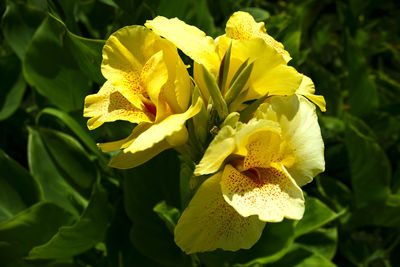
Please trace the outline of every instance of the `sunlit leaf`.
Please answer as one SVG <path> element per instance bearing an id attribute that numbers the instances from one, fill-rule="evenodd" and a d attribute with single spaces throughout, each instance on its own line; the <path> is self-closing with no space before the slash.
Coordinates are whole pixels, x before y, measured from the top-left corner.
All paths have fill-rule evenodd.
<path id="1" fill-rule="evenodd" d="M 87 207 L 81 216 L 73 225 L 61 227 L 55 235 L 45 244 L 33 248 L 29 253 L 29 259 L 64 259 L 82 253 L 104 239 L 105 233 L 108 226 L 107 193 L 100 185 L 95 185 Z"/>

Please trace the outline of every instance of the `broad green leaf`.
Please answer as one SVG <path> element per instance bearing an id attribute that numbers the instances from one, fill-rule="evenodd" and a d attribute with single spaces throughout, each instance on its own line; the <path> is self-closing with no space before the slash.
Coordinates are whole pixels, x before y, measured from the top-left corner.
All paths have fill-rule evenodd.
<path id="1" fill-rule="evenodd" d="M 18 108 L 22 100 L 26 88 L 26 84 L 24 80 L 22 75 L 20 75 L 15 83 L 8 93 L 7 92 L 6 98 L 0 111 L 0 120 L 3 120 L 11 116 Z"/>
<path id="2" fill-rule="evenodd" d="M 369 75 L 365 56 L 362 52 L 362 49 L 351 36 L 347 33 L 347 43 L 346 52 L 349 74 L 346 85 L 349 92 L 349 97 L 350 111 L 356 115 L 366 115 L 379 106 L 377 89 L 371 76 Z"/>
<path id="3" fill-rule="evenodd" d="M 30 249 L 35 246 L 45 243 L 56 233 L 59 227 L 66 225 L 70 225 L 72 222 L 72 215 L 60 207 L 51 203 L 43 202 L 39 202 L 8 220 L 0 224 L 0 258 L 2 259 L 2 263 L 6 263 L 14 259 L 26 256 Z"/>
<path id="4" fill-rule="evenodd" d="M 86 209 L 77 221 L 73 225 L 61 227 L 58 231 L 47 243 L 33 248 L 29 253 L 29 259 L 63 259 L 71 257 L 84 252 L 92 247 L 97 243 L 103 241 L 108 225 L 108 207 L 107 192 L 100 185 L 96 184 L 93 188 L 92 196 Z"/>
<path id="5" fill-rule="evenodd" d="M 303 235 L 295 240 L 295 243 L 304 249 L 317 254 L 326 258 L 329 260 L 332 260 L 336 252 L 338 239 L 338 233 L 336 228 L 332 228 L 324 229 L 321 228 L 307 234 Z"/>
<path id="6" fill-rule="evenodd" d="M 323 199 L 326 203 L 330 204 L 334 207 L 336 211 L 340 213 L 345 209 L 351 206 L 352 201 L 352 197 L 350 189 L 344 184 L 337 179 L 332 178 L 324 175 L 319 175 L 316 179 L 317 185 L 319 192 L 323 197 Z"/>
<path id="7" fill-rule="evenodd" d="M 28 172 L 28 171 L 7 155 L 4 151 L 0 149 L 0 222 L 10 218 L 27 207 L 32 205 L 39 200 L 39 189 L 37 184 L 33 177 Z"/>
<path id="8" fill-rule="evenodd" d="M 345 138 L 346 146 L 348 153 L 348 158 L 350 167 L 352 188 L 353 189 L 357 207 L 361 207 L 381 201 L 385 201 L 390 191 L 391 167 L 390 163 L 385 153 L 373 137 L 370 129 L 360 120 L 354 117 L 348 116 Z"/>
<path id="9" fill-rule="evenodd" d="M 213 36 L 215 32 L 214 19 L 210 12 L 208 5 L 208 1 L 206 0 L 199 0 L 195 1 L 192 1 L 193 5 L 187 12 L 188 23 L 194 25 L 207 33 L 207 35 L 212 36 Z"/>
<path id="10" fill-rule="evenodd" d="M 25 209 L 27 207 L 26 206 L 22 200 L 20 195 L 18 193 L 6 180 L 1 177 L 0 178 L 0 222 L 4 221 L 12 217 L 19 212 Z"/>
<path id="11" fill-rule="evenodd" d="M 347 228 L 351 229 L 362 226 L 375 226 L 390 227 L 394 227 L 398 228 L 400 224 L 400 206 L 395 206 L 390 203 L 378 203 L 372 204 L 356 210 L 351 213 L 349 220 L 346 226 Z"/>
<path id="12" fill-rule="evenodd" d="M 255 21 L 259 22 L 267 20 L 270 16 L 270 13 L 267 11 L 263 9 L 255 7 L 247 7 L 249 8 L 244 8 L 240 10 L 250 13 L 253 17 L 254 17 Z"/>
<path id="13" fill-rule="evenodd" d="M 0 57 L 0 79 L 2 82 L 2 93 L 0 97 L 0 120 L 6 119 L 12 115 L 18 108 L 23 98 L 26 86 L 25 81 L 20 73 L 21 65 L 18 57 L 14 54 L 11 55 L 7 55 Z"/>
<path id="14" fill-rule="evenodd" d="M 276 261 L 285 255 L 293 243 L 294 237 L 294 229 L 295 221 L 285 220 L 283 222 L 277 223 L 267 223 L 263 233 L 260 239 L 253 247 L 248 250 L 240 250 L 236 252 L 231 252 L 219 250 L 214 252 L 200 253 L 198 254 L 202 262 L 203 262 L 208 266 L 248 266 L 263 265 Z"/>
<path id="15" fill-rule="evenodd" d="M 28 160 L 31 173 L 39 182 L 43 199 L 58 205 L 77 217 L 85 206 L 87 205 L 87 200 L 70 184 L 63 177 L 45 146 L 44 142 L 38 131 L 32 128 L 29 129 L 28 154 Z"/>
<path id="16" fill-rule="evenodd" d="M 177 17 L 181 19 L 184 19 L 186 15 L 192 1 L 171 0 L 161 0 L 157 8 L 157 13 L 155 14 L 169 18 Z"/>
<path id="17" fill-rule="evenodd" d="M 45 145 L 53 160 L 59 169 L 63 171 L 65 177 L 68 177 L 68 180 L 79 186 L 80 188 L 87 189 L 91 188 L 97 177 L 97 171 L 93 162 L 89 159 L 87 154 L 77 140 L 70 136 L 61 132 L 48 129 L 40 128 L 39 132 Z"/>
<path id="18" fill-rule="evenodd" d="M 335 267 L 336 265 L 324 257 L 318 254 L 309 251 L 303 248 L 299 247 L 298 248 L 294 247 L 290 252 L 285 255 L 282 259 L 268 266 L 274 266 L 279 267 L 283 266 L 298 267 Z"/>
<path id="19" fill-rule="evenodd" d="M 13 50 L 18 56 L 21 60 L 23 59 L 28 46 L 37 28 L 45 17 L 45 13 L 39 9 L 33 6 L 26 4 L 21 1 L 7 1 L 7 8 L 5 13 L 3 19 L 2 23 L 3 33 L 8 43 Z"/>
<path id="20" fill-rule="evenodd" d="M 94 81 L 99 84 L 103 84 L 105 82 L 105 78 L 102 76 L 100 67 L 102 59 L 102 49 L 105 43 L 103 40 L 88 39 L 76 35 L 68 31 L 67 36 L 65 40 L 65 45 L 72 55 L 74 57 L 75 61 L 79 67 L 88 77 Z"/>
<path id="21" fill-rule="evenodd" d="M 313 197 L 307 196 L 305 204 L 305 212 L 303 217 L 297 224 L 295 229 L 295 233 L 296 237 L 297 237 L 310 232 L 316 229 L 337 218 L 340 215 L 333 211 L 318 199 Z"/>
<path id="22" fill-rule="evenodd" d="M 179 164 L 175 152 L 171 151 L 165 151 L 148 162 L 140 166 L 125 172 L 126 176 L 123 183 L 125 210 L 132 222 L 132 226 L 130 234 L 131 241 L 138 251 L 152 260 L 160 264 L 171 265 L 181 265 L 190 259 L 175 245 L 173 236 L 168 230 L 164 223 L 153 210 L 154 206 L 161 201 L 165 200 L 167 204 L 177 207 L 179 204 Z"/>
<path id="23" fill-rule="evenodd" d="M 64 43 L 66 32 L 65 28 L 53 17 L 47 16 L 42 23 L 34 35 L 26 51 L 25 57 L 23 61 L 23 71 L 26 81 L 38 91 L 42 95 L 46 97 L 53 104 L 65 111 L 82 110 L 85 96 L 90 92 L 89 80 L 79 69 L 79 67 L 65 48 Z"/>
<path id="24" fill-rule="evenodd" d="M 300 64 L 300 48 L 301 34 L 301 30 L 299 26 L 297 25 L 293 25 L 293 26 L 286 30 L 286 33 L 282 41 L 285 47 L 285 50 L 287 50 L 293 58 L 293 62 L 296 66 Z"/>
<path id="25" fill-rule="evenodd" d="M 37 121 L 38 121 L 41 115 L 45 114 L 53 116 L 57 118 L 67 125 L 70 129 L 70 130 L 76 134 L 79 138 L 86 146 L 88 148 L 104 163 L 107 163 L 107 160 L 104 155 L 97 147 L 95 142 L 91 137 L 88 130 L 87 129 L 80 126 L 73 118 L 63 111 L 51 108 L 45 108 L 39 113 L 37 117 Z"/>
<path id="26" fill-rule="evenodd" d="M 107 249 L 107 261 L 110 266 L 161 266 L 138 252 L 131 242 L 128 234 L 130 230 L 132 224 L 130 220 L 127 216 L 124 209 L 124 204 L 122 200 L 122 195 L 120 195 L 118 199 L 113 206 L 113 210 L 111 222 L 109 227 L 107 231 L 107 235 L 105 241 Z"/>
<path id="27" fill-rule="evenodd" d="M 162 201 L 157 204 L 153 209 L 157 214 L 164 222 L 172 234 L 174 233 L 174 229 L 178 220 L 180 216 L 180 212 L 177 208 L 167 205 L 165 201 Z"/>

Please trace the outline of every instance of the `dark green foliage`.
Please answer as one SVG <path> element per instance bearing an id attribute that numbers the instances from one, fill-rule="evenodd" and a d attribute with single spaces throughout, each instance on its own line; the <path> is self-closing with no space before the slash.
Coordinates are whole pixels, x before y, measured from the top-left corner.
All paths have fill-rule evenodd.
<path id="1" fill-rule="evenodd" d="M 400 266 L 400 5 L 398 1 L 352 0 L 348 1 L 314 0 L 292 1 L 240 0 L 184 0 L 9 0 L 0 2 L 1 27 L 0 44 L 0 266 L 111 266 L 314 266 Z M 264 21 L 269 34 L 283 43 L 294 59 L 289 63 L 313 80 L 318 94 L 325 96 L 328 112 L 318 114 L 325 145 L 326 171 L 302 189 L 306 192 L 306 211 L 302 220 L 267 224 L 261 239 L 252 249 L 235 252 L 218 251 L 187 256 L 175 245 L 172 231 L 180 214 L 193 193 L 188 190 L 194 166 L 193 162 L 168 150 L 140 167 L 125 171 L 111 169 L 106 165 L 112 153 L 104 154 L 97 149 L 96 142 L 117 140 L 128 135 L 133 125 L 116 122 L 91 132 L 86 129 L 86 119 L 82 118 L 83 102 L 86 95 L 97 92 L 104 81 L 100 70 L 102 45 L 111 33 L 125 25 L 140 24 L 159 15 L 177 17 L 215 37 L 224 33 L 225 21 L 237 10 L 248 11 L 259 21 Z"/>

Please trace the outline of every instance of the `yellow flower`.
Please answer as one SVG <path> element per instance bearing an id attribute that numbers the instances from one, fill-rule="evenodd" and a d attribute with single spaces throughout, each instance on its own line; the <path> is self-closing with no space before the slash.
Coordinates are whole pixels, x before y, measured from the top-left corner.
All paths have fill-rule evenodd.
<path id="1" fill-rule="evenodd" d="M 300 186 L 310 182 L 313 177 L 324 170 L 323 144 L 315 110 L 315 106 L 302 96 L 293 95 L 286 97 L 272 97 L 256 111 L 253 118 L 246 124 L 239 123 L 234 127 L 227 125 L 222 128 L 209 146 L 200 162 L 195 168 L 195 175 L 214 174 L 201 185 L 179 220 L 175 230 L 175 242 L 187 253 L 210 251 L 218 248 L 235 251 L 242 248 L 249 249 L 260 237 L 266 222 L 278 222 L 286 218 L 301 220 L 304 210 L 304 199 Z"/>
<path id="2" fill-rule="evenodd" d="M 117 31 L 110 36 L 103 49 L 103 60 L 101 66 L 102 74 L 107 80 L 97 94 L 87 96 L 85 100 L 84 117 L 91 117 L 87 124 L 89 129 L 94 129 L 100 126 L 105 122 L 110 122 L 118 120 L 123 120 L 139 124 L 134 129 L 129 137 L 119 141 L 98 145 L 104 151 L 123 149 L 120 153 L 116 155 L 110 163 L 110 166 L 118 168 L 131 168 L 143 163 L 165 149 L 185 143 L 187 139 L 187 131 L 184 125 L 186 121 L 200 111 L 202 104 L 200 100 L 192 106 L 188 108 L 191 92 L 193 86 L 184 64 L 180 58 L 174 45 L 143 26 L 127 26 Z"/>
<path id="3" fill-rule="evenodd" d="M 303 79 L 303 75 L 297 72 L 293 67 L 287 66 L 287 63 L 290 59 L 289 53 L 283 49 L 283 45 L 275 40 L 267 34 L 263 23 L 256 23 L 253 17 L 248 13 L 239 11 L 233 14 L 228 21 L 226 27 L 226 34 L 214 40 L 196 27 L 188 25 L 176 18 L 170 19 L 160 16 L 152 20 L 146 22 L 145 26 L 174 43 L 177 47 L 194 60 L 194 79 L 202 92 L 204 97 L 204 101 L 208 101 L 209 95 L 200 65 L 203 65 L 216 79 L 220 73 L 221 62 L 230 44 L 232 45 L 229 69 L 225 86 L 221 90 L 225 95 L 235 74 L 243 63 L 248 62 L 253 62 L 253 67 L 248 81 L 244 88 L 248 90 L 242 98 L 241 102 L 260 98 L 266 95 L 282 95 L 303 94 L 304 92 L 298 90 Z M 320 101 L 316 102 L 323 110 L 325 106 L 322 96 L 318 96 Z M 230 112 L 236 111 L 237 105 L 231 107 Z M 314 93 L 308 92 L 309 96 Z M 311 97 L 310 100 L 315 101 Z"/>

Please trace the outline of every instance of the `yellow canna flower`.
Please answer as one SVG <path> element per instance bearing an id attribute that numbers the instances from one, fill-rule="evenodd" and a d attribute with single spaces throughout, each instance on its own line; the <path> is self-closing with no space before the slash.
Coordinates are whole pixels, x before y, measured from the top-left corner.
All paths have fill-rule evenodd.
<path id="1" fill-rule="evenodd" d="M 240 102 L 257 99 L 266 95 L 282 95 L 280 96 L 305 93 L 299 89 L 304 76 L 286 64 L 291 59 L 289 54 L 280 43 L 267 34 L 263 23 L 256 23 L 253 17 L 248 13 L 239 11 L 233 14 L 228 21 L 226 27 L 226 34 L 214 40 L 196 27 L 188 25 L 176 18 L 170 19 L 160 16 L 146 22 L 145 26 L 174 43 L 177 47 L 194 60 L 194 79 L 204 97 L 204 101 L 208 101 L 210 95 L 208 91 L 201 66 L 202 65 L 217 79 L 221 79 L 221 67 L 229 46 L 231 45 L 230 63 L 226 82 L 222 86 L 221 91 L 224 96 L 235 79 L 235 74 L 247 63 L 253 64 L 250 76 L 242 91 Z M 242 108 L 237 105 L 230 107 L 230 113 Z M 324 103 L 320 101 L 316 103 L 324 110 Z M 309 95 L 314 94 L 308 91 Z"/>
<path id="2" fill-rule="evenodd" d="M 323 154 L 324 147 L 314 105 L 302 96 L 293 95 L 285 97 L 270 97 L 267 102 L 262 104 L 255 113 L 253 118 L 247 124 L 237 123 L 235 127 L 227 125 L 222 128 L 210 144 L 202 159 L 195 169 L 195 175 L 214 174 L 201 185 L 179 220 L 175 230 L 175 242 L 187 253 L 210 251 L 220 248 L 227 250 L 235 251 L 242 248 L 247 249 L 254 245 L 260 237 L 266 222 L 278 222 L 286 218 L 298 220 L 302 218 L 304 210 L 304 201 L 301 186 L 311 181 L 315 175 L 323 171 L 325 166 Z"/>
<path id="3" fill-rule="evenodd" d="M 110 161 L 110 166 L 123 169 L 135 167 L 145 162 L 167 148 L 181 145 L 186 142 L 188 133 L 184 125 L 187 120 L 199 112 L 202 105 L 201 100 L 188 108 L 190 98 L 193 85 L 184 64 L 178 54 L 176 47 L 169 41 L 159 36 L 143 26 L 127 26 L 117 31 L 110 36 L 103 49 L 103 60 L 101 66 L 102 74 L 107 80 L 98 93 L 85 97 L 84 116 L 90 118 L 87 123 L 89 129 L 94 129 L 100 126 L 105 122 L 110 122 L 118 120 L 123 120 L 139 124 L 134 129 L 129 137 L 119 141 L 98 145 L 104 151 L 124 149 Z"/>

